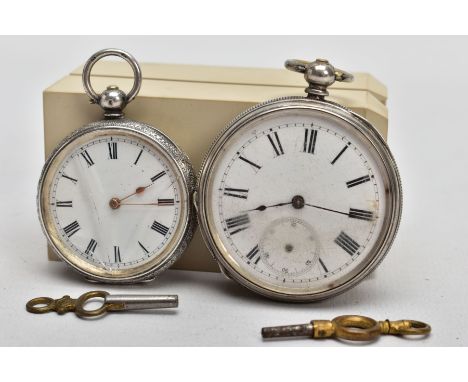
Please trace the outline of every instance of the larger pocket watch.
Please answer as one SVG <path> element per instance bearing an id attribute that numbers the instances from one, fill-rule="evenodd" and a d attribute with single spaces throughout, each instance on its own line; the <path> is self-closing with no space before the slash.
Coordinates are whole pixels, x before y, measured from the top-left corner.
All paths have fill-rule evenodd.
<path id="1" fill-rule="evenodd" d="M 63 140 L 50 155 L 43 169 L 38 188 L 38 210 L 41 224 L 50 245 L 60 257 L 90 280 L 114 283 L 131 283 L 150 280 L 172 264 L 183 252 L 192 236 L 196 221 L 191 200 L 195 185 L 195 176 L 187 156 L 163 133 L 152 126 L 124 118 L 122 110 L 138 93 L 141 83 L 141 73 L 139 65 L 131 55 L 123 51 L 107 49 L 96 53 L 87 62 L 83 71 L 83 85 L 93 103 L 99 103 L 105 112 L 105 119 L 85 126 Z M 109 55 L 118 56 L 126 60 L 132 67 L 135 77 L 134 85 L 128 94 L 111 85 L 100 95 L 93 90 L 90 83 L 90 73 L 93 66 L 98 60 Z"/>
<path id="2" fill-rule="evenodd" d="M 306 91 L 308 97 L 289 97 L 267 101 L 248 110 L 233 120 L 215 141 L 208 153 L 201 171 L 196 199 L 201 230 L 206 243 L 225 274 L 255 292 L 274 299 L 292 301 L 313 301 L 336 295 L 357 284 L 377 266 L 388 251 L 396 234 L 401 215 L 402 195 L 399 174 L 391 152 L 384 140 L 370 123 L 355 113 L 342 106 L 323 99 L 328 95 L 327 88 L 335 81 L 351 81 L 353 75 L 337 69 L 325 60 L 310 62 L 289 59 L 286 63 L 287 68 L 304 74 L 309 85 Z"/>

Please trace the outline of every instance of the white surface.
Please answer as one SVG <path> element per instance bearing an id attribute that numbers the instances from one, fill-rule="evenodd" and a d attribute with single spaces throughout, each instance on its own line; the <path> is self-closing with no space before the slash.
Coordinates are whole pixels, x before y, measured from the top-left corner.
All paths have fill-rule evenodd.
<path id="1" fill-rule="evenodd" d="M 2 281 L 0 295 L 0 345 L 268 345 L 337 346 L 340 342 L 300 340 L 261 342 L 260 331 L 261 326 L 307 322 L 313 318 L 330 318 L 342 314 L 364 314 L 381 319 L 412 318 L 430 322 L 434 333 L 426 339 L 407 340 L 389 337 L 381 338 L 374 346 L 468 345 L 466 322 L 468 318 L 466 273 L 468 267 L 466 211 L 468 118 L 465 110 L 468 79 L 463 73 L 468 66 L 467 38 L 409 37 L 150 37 L 15 38 L 1 37 L 0 73 L 3 139 L 0 144 L 0 249 L 0 275 Z M 388 86 L 390 115 L 389 142 L 400 168 L 404 191 L 404 207 L 402 225 L 392 250 L 374 275 L 349 292 L 325 302 L 305 305 L 294 305 L 272 302 L 256 296 L 218 274 L 169 271 L 158 281 L 148 285 L 120 288 L 88 284 L 60 263 L 48 263 L 45 255 L 46 245 L 36 217 L 35 202 L 36 185 L 43 162 L 42 90 L 87 59 L 90 54 L 103 47 L 119 47 L 130 51 L 141 61 L 280 67 L 285 59 L 325 57 L 347 71 L 369 71 Z M 57 297 L 67 294 L 75 296 L 95 287 L 122 292 L 178 293 L 181 307 L 175 312 L 114 314 L 93 322 L 81 320 L 70 314 L 63 316 L 52 314 L 38 316 L 27 313 L 23 306 L 29 298 L 43 295 Z"/>

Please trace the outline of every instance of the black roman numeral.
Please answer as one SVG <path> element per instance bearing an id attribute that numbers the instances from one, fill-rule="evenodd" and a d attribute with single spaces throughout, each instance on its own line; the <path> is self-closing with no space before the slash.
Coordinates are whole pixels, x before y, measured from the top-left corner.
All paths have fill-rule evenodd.
<path id="1" fill-rule="evenodd" d="M 95 250 L 97 246 L 97 242 L 93 239 L 91 239 L 85 251 L 85 254 L 89 255 L 89 254 L 93 255 Z"/>
<path id="2" fill-rule="evenodd" d="M 80 230 L 80 227 L 78 222 L 77 221 L 73 221 L 72 223 L 63 228 L 67 236 L 70 237 Z"/>
<path id="3" fill-rule="evenodd" d="M 135 166 L 138 162 L 143 152 L 143 149 L 141 149 L 134 163 Z"/>
<path id="4" fill-rule="evenodd" d="M 88 152 L 85 149 L 81 154 L 82 156 L 85 160 L 88 166 L 89 167 L 90 167 L 95 164 L 94 163 Z"/>
<path id="5" fill-rule="evenodd" d="M 151 229 L 152 229 L 164 236 L 168 233 L 169 229 L 169 228 L 160 223 L 156 221 L 154 221 L 151 227 Z"/>
<path id="6" fill-rule="evenodd" d="M 227 188 L 225 188 L 224 191 L 224 195 L 245 199 L 247 199 L 248 194 L 249 190 L 247 189 Z"/>
<path id="7" fill-rule="evenodd" d="M 360 245 L 345 233 L 342 231 L 338 237 L 333 241 L 349 254 L 352 256 L 355 255 L 358 250 L 360 246 Z"/>
<path id="8" fill-rule="evenodd" d="M 119 263 L 122 262 L 121 257 L 120 250 L 119 246 L 114 246 L 114 261 L 115 263 Z"/>
<path id="9" fill-rule="evenodd" d="M 248 260 L 248 264 L 256 257 L 259 252 L 259 249 L 257 244 L 246 256 L 246 257 L 249 261 Z M 260 256 L 258 256 L 256 260 L 255 259 L 254 264 L 256 264 L 259 262 L 260 258 Z"/>
<path id="10" fill-rule="evenodd" d="M 174 205 L 174 199 L 159 199 L 158 197 L 158 205 L 165 206 L 169 206 Z"/>
<path id="11" fill-rule="evenodd" d="M 350 209 L 348 216 L 351 218 L 366 220 L 370 221 L 374 219 L 374 215 L 373 212 L 369 211 L 351 208 Z"/>
<path id="12" fill-rule="evenodd" d="M 349 146 L 349 142 L 348 145 L 344 146 L 343 148 L 331 162 L 331 163 L 333 166 L 336 162 L 347 149 Z"/>
<path id="13" fill-rule="evenodd" d="M 329 272 L 322 259 L 320 258 L 319 257 L 319 262 L 325 272 L 327 273 Z"/>
<path id="14" fill-rule="evenodd" d="M 313 129 L 310 129 L 306 128 L 305 131 L 303 147 L 303 152 L 311 154 L 315 154 L 315 148 L 317 136 L 317 130 Z"/>
<path id="15" fill-rule="evenodd" d="M 370 179 L 369 175 L 365 175 L 365 176 L 360 177 L 350 181 L 346 182 L 347 187 L 350 188 L 366 182 L 370 181 Z"/>
<path id="16" fill-rule="evenodd" d="M 274 142 L 273 137 L 272 139 L 271 134 L 268 134 L 267 136 L 276 154 L 276 156 L 279 156 L 284 154 L 284 152 L 277 132 L 274 132 L 273 134 L 275 138 L 276 142 Z"/>
<path id="17" fill-rule="evenodd" d="M 161 172 L 152 177 L 151 180 L 153 183 L 160 178 L 166 174 L 166 172 L 165 171 L 161 171 Z"/>
<path id="18" fill-rule="evenodd" d="M 63 173 L 62 176 L 63 177 L 70 180 L 71 181 L 75 184 L 77 183 L 77 179 L 71 178 L 73 177 L 67 176 L 67 175 Z"/>
<path id="19" fill-rule="evenodd" d="M 57 207 L 73 207 L 72 202 L 73 201 L 57 201 L 56 204 Z"/>
<path id="20" fill-rule="evenodd" d="M 250 165 L 254 168 L 254 171 L 257 171 L 261 169 L 261 168 L 262 167 L 257 164 L 245 158 L 246 157 L 239 156 L 239 159 Z"/>
<path id="21" fill-rule="evenodd" d="M 108 142 L 109 158 L 110 159 L 118 159 L 117 148 L 117 142 Z"/>
<path id="22" fill-rule="evenodd" d="M 227 219 L 226 220 L 226 224 L 227 228 L 230 232 L 231 235 L 233 235 L 248 228 L 250 222 L 250 218 L 247 214 L 243 214 L 238 216 Z"/>
<path id="23" fill-rule="evenodd" d="M 145 253 L 149 253 L 149 251 L 144 247 L 142 243 L 138 241 L 139 246 L 142 248 Z"/>

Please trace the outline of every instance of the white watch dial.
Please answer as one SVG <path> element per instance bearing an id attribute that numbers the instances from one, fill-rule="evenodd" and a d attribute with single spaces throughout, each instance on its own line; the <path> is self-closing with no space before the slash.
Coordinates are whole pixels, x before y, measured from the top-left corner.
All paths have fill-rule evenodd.
<path id="1" fill-rule="evenodd" d="M 183 233 L 180 226 L 185 224 L 187 210 L 185 190 L 177 168 L 160 149 L 134 134 L 127 134 L 115 132 L 94 135 L 89 138 L 83 137 L 63 153 L 54 173 L 49 175 L 50 185 L 42 207 L 53 224 L 56 233 L 52 236 L 74 257 L 96 269 L 100 269 L 106 274 L 114 272 L 123 272 L 134 269 L 142 270 L 146 264 L 160 261 L 173 250 Z"/>
<path id="2" fill-rule="evenodd" d="M 218 246 L 229 265 L 250 282 L 279 292 L 294 293 L 314 293 L 330 289 L 346 281 L 369 261 L 377 242 L 382 238 L 387 228 L 384 224 L 387 206 L 386 193 L 389 181 L 376 152 L 347 122 L 320 112 L 297 109 L 273 113 L 253 120 L 229 137 L 213 163 L 208 188 L 208 220 Z"/>

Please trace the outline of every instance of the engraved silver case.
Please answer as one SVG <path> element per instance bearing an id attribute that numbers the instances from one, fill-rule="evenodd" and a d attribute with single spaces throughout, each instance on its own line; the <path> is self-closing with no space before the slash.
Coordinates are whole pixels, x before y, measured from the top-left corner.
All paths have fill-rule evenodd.
<path id="1" fill-rule="evenodd" d="M 389 250 L 397 232 L 400 220 L 402 207 L 402 190 L 398 170 L 393 157 L 385 141 L 371 124 L 359 115 L 340 105 L 322 99 L 309 97 L 287 97 L 271 100 L 255 106 L 241 114 L 230 123 L 220 134 L 216 139 L 206 156 L 199 177 L 195 201 L 197 205 L 198 217 L 202 235 L 210 251 L 224 273 L 245 287 L 263 296 L 277 300 L 297 302 L 306 302 L 324 299 L 341 293 L 351 288 L 361 281 L 378 266 Z M 248 279 L 239 267 L 237 267 L 229 260 L 230 256 L 221 244 L 208 209 L 208 201 L 210 197 L 208 190 L 208 184 L 213 165 L 218 157 L 222 153 L 224 145 L 234 134 L 248 123 L 267 114 L 278 113 L 292 109 L 304 109 L 316 111 L 341 119 L 351 125 L 355 130 L 355 134 L 361 134 L 368 145 L 374 148 L 381 160 L 390 181 L 389 188 L 384 191 L 390 195 L 388 210 L 384 222 L 388 225 L 388 229 L 382 234 L 377 243 L 371 260 L 361 269 L 352 274 L 349 280 L 334 288 L 311 294 L 289 294 L 275 290 L 259 280 Z"/>
<path id="2" fill-rule="evenodd" d="M 175 143 L 160 131 L 146 124 L 123 118 L 109 119 L 91 123 L 77 130 L 63 140 L 54 150 L 44 165 L 38 185 L 37 204 L 39 219 L 44 233 L 50 245 L 58 256 L 76 270 L 90 280 L 109 283 L 133 283 L 152 280 L 159 274 L 172 265 L 183 253 L 191 239 L 196 226 L 196 219 L 193 207 L 192 198 L 195 187 L 195 177 L 193 169 L 186 154 L 177 147 Z M 133 269 L 129 272 L 123 272 L 116 276 L 104 271 L 98 272 L 77 256 L 67 249 L 63 244 L 52 228 L 52 222 L 45 205 L 48 195 L 49 179 L 56 171 L 61 162 L 65 152 L 76 148 L 81 140 L 89 140 L 99 136 L 108 136 L 114 133 L 129 136 L 135 136 L 141 139 L 164 155 L 168 161 L 172 163 L 183 186 L 181 198 L 181 208 L 185 209 L 184 218 L 180 223 L 174 236 L 174 242 L 168 247 L 168 251 L 161 261 L 147 263 Z"/>

